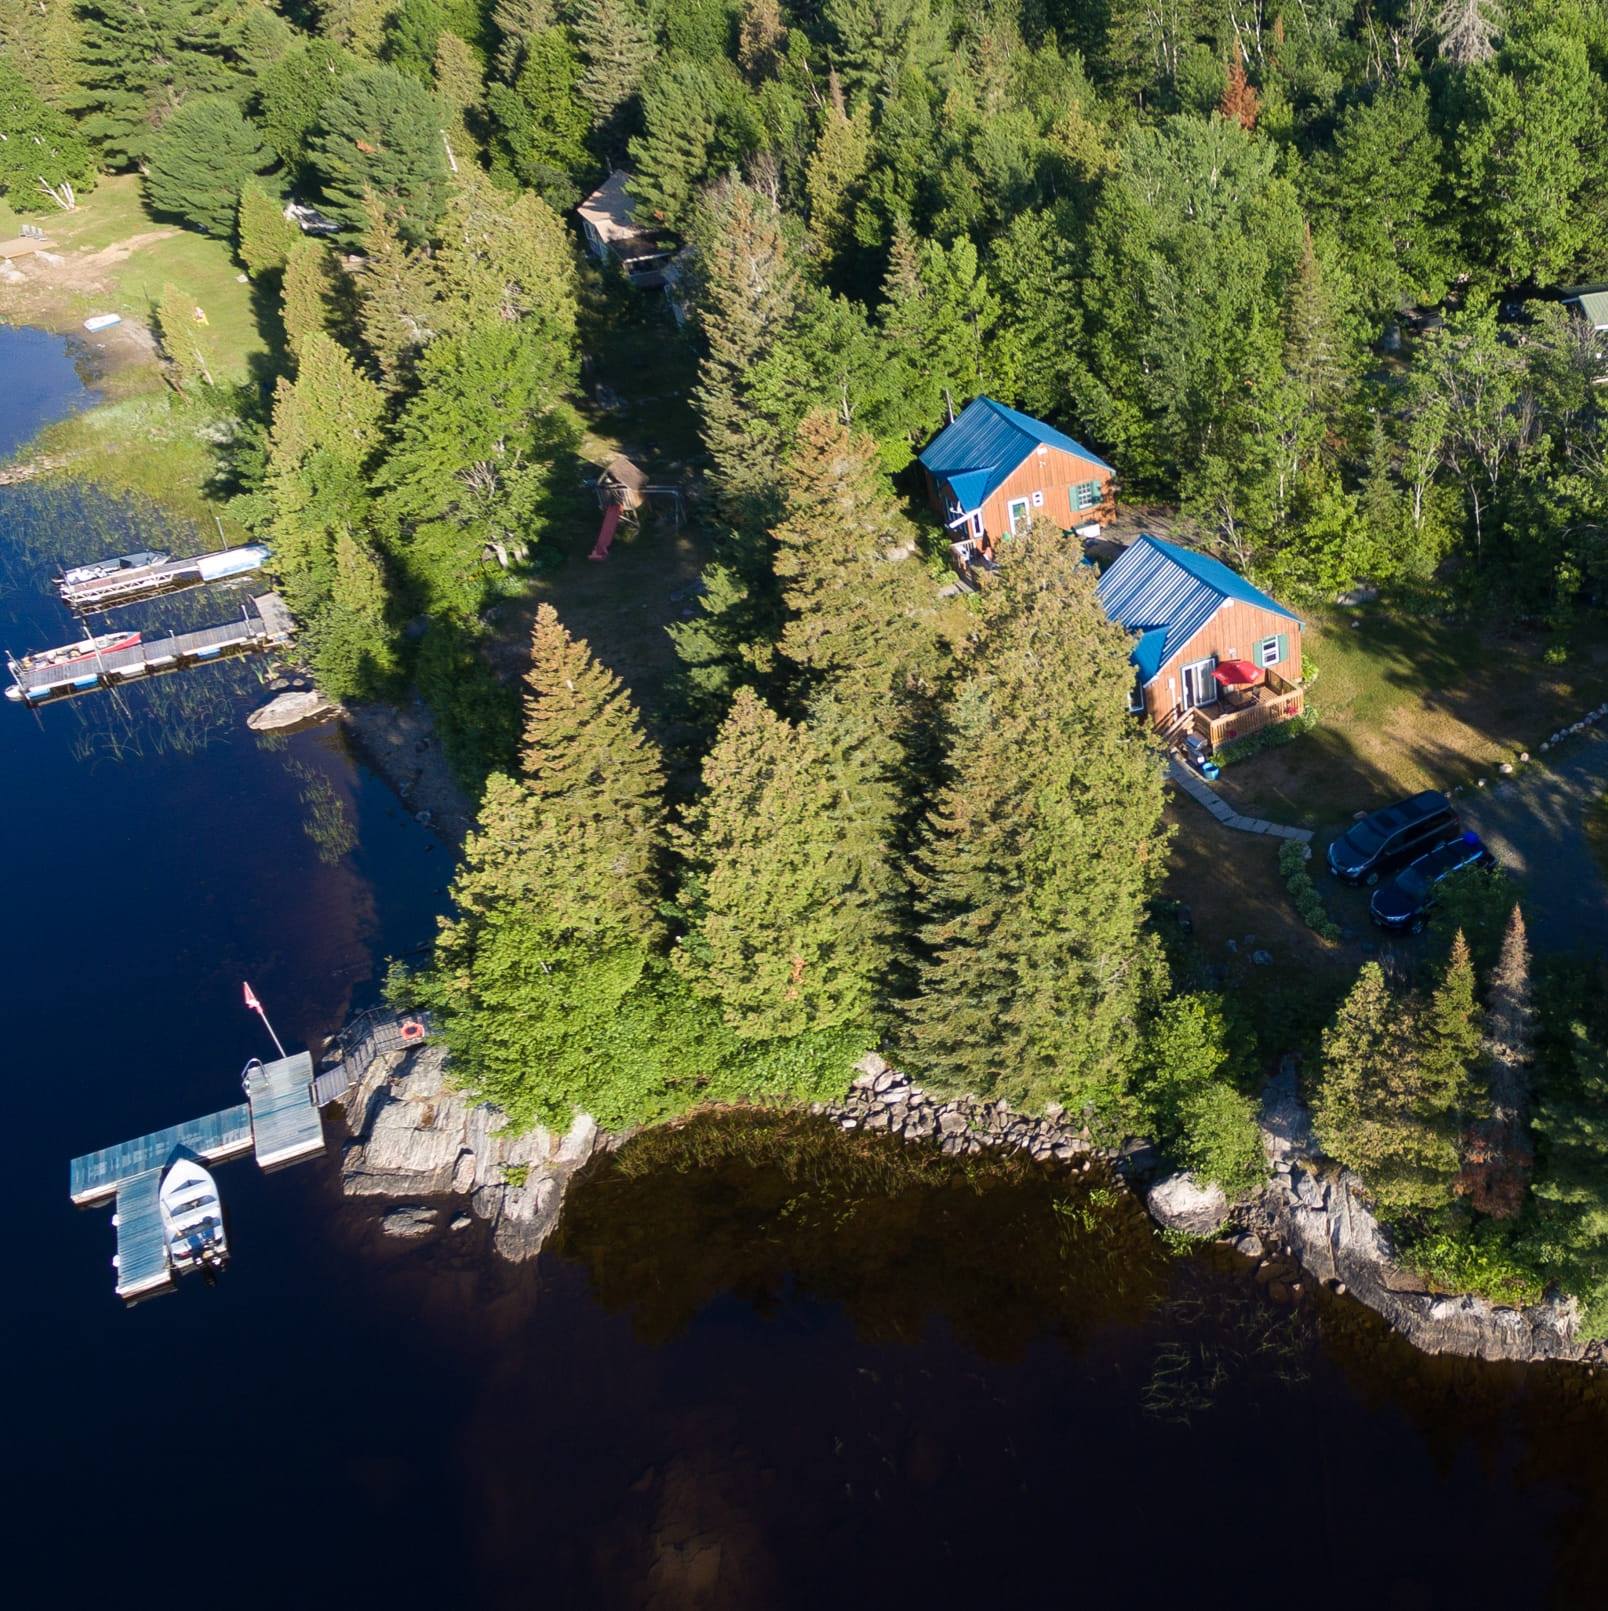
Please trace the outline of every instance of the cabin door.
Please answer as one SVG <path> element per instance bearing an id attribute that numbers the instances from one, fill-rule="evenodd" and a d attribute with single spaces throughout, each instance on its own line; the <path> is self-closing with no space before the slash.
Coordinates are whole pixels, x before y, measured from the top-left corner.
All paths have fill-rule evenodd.
<path id="1" fill-rule="evenodd" d="M 1218 696 L 1216 682 L 1212 675 L 1217 663 L 1215 656 L 1182 667 L 1182 674 L 1184 695 L 1183 703 L 1186 710 L 1201 706 L 1215 704 Z"/>

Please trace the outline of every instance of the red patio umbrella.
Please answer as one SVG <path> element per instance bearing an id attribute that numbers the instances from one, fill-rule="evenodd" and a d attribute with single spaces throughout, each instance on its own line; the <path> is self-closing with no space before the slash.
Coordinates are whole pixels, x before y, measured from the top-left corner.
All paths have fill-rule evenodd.
<path id="1" fill-rule="evenodd" d="M 1237 688 L 1255 686 L 1263 682 L 1265 675 L 1264 669 L 1244 660 L 1229 660 L 1219 664 L 1213 671 L 1213 678 L 1225 688 Z"/>

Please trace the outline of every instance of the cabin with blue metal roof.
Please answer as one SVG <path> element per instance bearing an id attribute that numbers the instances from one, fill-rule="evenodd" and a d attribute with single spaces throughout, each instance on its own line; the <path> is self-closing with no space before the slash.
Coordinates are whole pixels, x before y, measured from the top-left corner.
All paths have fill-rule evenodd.
<path id="1" fill-rule="evenodd" d="M 964 556 L 992 560 L 995 543 L 1043 518 L 1065 529 L 1095 534 L 1114 517 L 1114 468 L 1080 443 L 1045 423 L 987 397 L 977 397 L 919 455 L 931 503 Z"/>
<path id="2" fill-rule="evenodd" d="M 1130 660 L 1136 671 L 1130 708 L 1144 714 L 1170 738 L 1200 737 L 1211 749 L 1303 712 L 1302 621 L 1292 612 L 1217 558 L 1147 534 L 1141 536 L 1104 569 L 1097 594 L 1109 617 L 1134 635 Z"/>

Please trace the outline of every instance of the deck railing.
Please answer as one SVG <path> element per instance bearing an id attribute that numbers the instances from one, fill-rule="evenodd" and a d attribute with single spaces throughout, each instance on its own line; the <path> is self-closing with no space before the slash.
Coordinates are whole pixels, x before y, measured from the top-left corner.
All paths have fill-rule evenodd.
<path id="1" fill-rule="evenodd" d="M 1300 715 L 1304 712 L 1304 687 L 1271 676 L 1268 685 L 1234 697 L 1235 703 L 1195 709 L 1193 713 L 1195 732 L 1210 744 L 1213 750 L 1265 728 Z"/>

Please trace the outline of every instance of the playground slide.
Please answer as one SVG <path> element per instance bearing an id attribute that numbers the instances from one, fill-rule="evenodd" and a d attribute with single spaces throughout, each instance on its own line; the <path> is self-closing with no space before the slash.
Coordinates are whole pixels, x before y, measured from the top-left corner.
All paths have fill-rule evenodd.
<path id="1" fill-rule="evenodd" d="M 623 511 L 618 503 L 610 503 L 604 511 L 602 522 L 594 547 L 588 558 L 597 561 L 606 560 Z"/>

